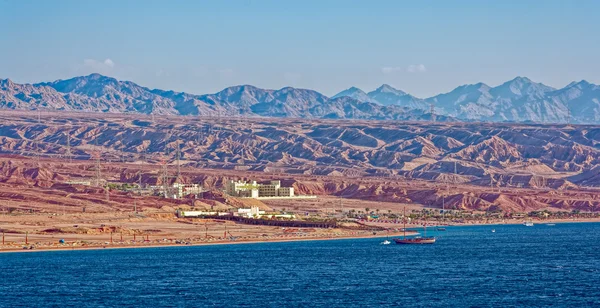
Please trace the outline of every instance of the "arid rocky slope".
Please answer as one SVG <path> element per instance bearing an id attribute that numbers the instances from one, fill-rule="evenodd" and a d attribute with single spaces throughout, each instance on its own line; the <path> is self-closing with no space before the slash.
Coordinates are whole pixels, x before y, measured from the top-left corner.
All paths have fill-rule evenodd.
<path id="1" fill-rule="evenodd" d="M 497 188 L 461 183 L 446 183 L 403 178 L 327 176 L 273 173 L 188 167 L 181 170 L 180 182 L 198 183 L 207 189 L 220 190 L 226 180 L 244 178 L 262 181 L 279 179 L 287 186 L 293 186 L 298 194 L 313 194 L 321 197 L 330 196 L 368 201 L 363 205 L 359 202 L 352 202 L 354 208 L 388 209 L 399 214 L 404 206 L 487 211 L 495 212 L 501 211 L 514 213 L 545 209 L 553 211 L 565 210 L 600 211 L 600 193 L 596 190 L 573 187 L 566 189 L 557 189 L 501 187 Z M 205 193 L 201 199 L 188 199 L 174 200 L 155 197 L 139 197 L 134 194 L 115 191 L 106 192 L 103 188 L 76 184 L 68 184 L 68 180 L 92 179 L 97 171 L 95 161 L 78 161 L 68 162 L 61 158 L 36 158 L 0 155 L 0 208 L 33 209 L 37 211 L 57 211 L 78 212 L 84 207 L 89 211 L 131 211 L 135 201 L 138 207 L 161 209 L 189 206 L 226 209 L 220 193 Z M 102 179 L 111 182 L 139 183 L 152 185 L 161 184 L 160 168 L 153 164 L 101 162 Z M 325 207 L 340 208 L 341 198 L 332 203 L 326 199 L 321 201 L 296 202 L 285 202 L 283 207 L 298 208 L 315 204 Z M 175 166 L 169 166 L 170 175 L 175 175 Z M 270 201 L 269 206 L 278 206 L 277 201 Z"/>
<path id="2" fill-rule="evenodd" d="M 0 151 L 7 154 L 82 159 L 89 159 L 97 153 L 103 160 L 156 163 L 163 160 L 175 163 L 178 151 L 182 166 L 202 167 L 296 174 L 359 177 L 409 178 L 497 187 L 531 187 L 561 189 L 577 186 L 600 186 L 597 167 L 600 162 L 600 126 L 531 125 L 470 123 L 413 123 L 386 121 L 346 121 L 183 117 L 178 116 L 168 117 L 102 115 L 106 119 L 98 119 L 98 114 L 81 114 L 43 113 L 39 123 L 36 113 L 5 112 L 0 113 Z"/>

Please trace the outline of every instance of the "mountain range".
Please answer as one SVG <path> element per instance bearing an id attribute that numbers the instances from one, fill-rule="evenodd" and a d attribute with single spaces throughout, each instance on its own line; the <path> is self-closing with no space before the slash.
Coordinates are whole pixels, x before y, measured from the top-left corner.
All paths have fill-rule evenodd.
<path id="1" fill-rule="evenodd" d="M 539 122 L 544 123 L 571 123 L 600 124 L 600 86 L 585 81 L 573 82 L 561 89 L 556 89 L 523 77 L 517 77 L 496 87 L 491 87 L 483 83 L 460 86 L 450 92 L 427 98 L 418 98 L 388 85 L 383 85 L 373 91 L 367 93 L 355 86 L 329 97 L 313 90 L 287 87 L 277 90 L 263 89 L 248 85 L 233 86 L 214 94 L 197 95 L 188 93 L 146 88 L 129 81 L 122 81 L 98 74 L 35 84 L 17 84 L 8 79 L 0 79 L 0 108 L 24 110 L 46 109 L 53 110 L 171 115 L 246 116 L 342 119 L 403 120 L 432 120 L 431 107 L 433 105 L 436 120 L 443 121 Z"/>

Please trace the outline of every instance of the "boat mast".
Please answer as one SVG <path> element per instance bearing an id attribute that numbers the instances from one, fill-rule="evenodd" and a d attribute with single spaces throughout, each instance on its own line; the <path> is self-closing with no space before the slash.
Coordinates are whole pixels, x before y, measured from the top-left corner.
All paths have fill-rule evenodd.
<path id="1" fill-rule="evenodd" d="M 423 224 L 424 223 L 423 227 L 424 225 L 424 238 L 426 238 L 426 229 L 427 221 L 427 217 L 425 214 L 424 220 Z"/>
<path id="2" fill-rule="evenodd" d="M 406 209 L 404 206 L 403 223 L 404 221 L 403 234 L 404 232 L 403 239 L 407 238 L 406 237 Z"/>

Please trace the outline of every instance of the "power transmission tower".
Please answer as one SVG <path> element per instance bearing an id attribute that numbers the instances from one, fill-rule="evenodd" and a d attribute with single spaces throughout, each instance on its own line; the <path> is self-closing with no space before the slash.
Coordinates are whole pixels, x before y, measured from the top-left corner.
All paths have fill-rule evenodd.
<path id="1" fill-rule="evenodd" d="M 96 151 L 92 153 L 92 157 L 94 158 L 95 162 L 94 182 L 94 186 L 99 187 L 101 186 L 101 171 L 100 154 Z"/>
<path id="2" fill-rule="evenodd" d="M 67 131 L 67 138 L 66 151 L 66 155 L 69 160 L 70 164 L 72 161 L 72 157 L 70 141 L 70 131 Z"/>
<path id="3" fill-rule="evenodd" d="M 161 167 L 161 171 L 160 176 L 163 192 L 163 194 L 164 198 L 168 198 L 169 183 L 169 179 L 167 163 L 166 159 L 162 158 L 161 157 L 160 163 Z"/>
<path id="4" fill-rule="evenodd" d="M 436 122 L 435 111 L 435 107 L 433 103 L 431 104 L 430 105 L 431 121 L 434 122 Z"/>

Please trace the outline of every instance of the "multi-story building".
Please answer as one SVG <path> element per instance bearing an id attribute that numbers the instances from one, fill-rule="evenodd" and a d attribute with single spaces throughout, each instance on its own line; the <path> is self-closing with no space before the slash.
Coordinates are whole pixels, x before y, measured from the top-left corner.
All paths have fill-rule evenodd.
<path id="1" fill-rule="evenodd" d="M 294 197 L 294 188 L 292 187 L 280 187 L 278 190 L 278 196 L 285 197 Z"/>
<path id="2" fill-rule="evenodd" d="M 232 196 L 241 197 L 259 198 L 268 197 L 294 197 L 294 191 L 293 187 L 281 187 L 281 182 L 277 180 L 278 181 L 271 181 L 267 184 L 259 184 L 255 181 L 250 182 L 242 181 L 231 181 L 227 183 L 225 189 L 226 193 Z"/>
<path id="3" fill-rule="evenodd" d="M 232 180 L 226 183 L 225 189 L 226 193 L 232 196 L 241 197 L 259 198 L 259 186 L 255 180 L 249 183 L 244 181 L 234 181 Z"/>
<path id="4" fill-rule="evenodd" d="M 203 190 L 201 186 L 197 184 L 185 184 L 175 183 L 173 184 L 173 188 L 175 195 L 179 198 L 181 198 L 187 195 L 191 194 L 196 195 L 201 194 Z"/>

